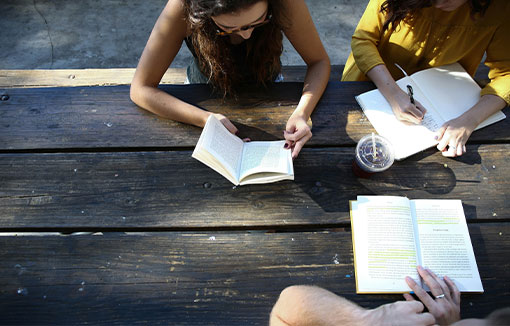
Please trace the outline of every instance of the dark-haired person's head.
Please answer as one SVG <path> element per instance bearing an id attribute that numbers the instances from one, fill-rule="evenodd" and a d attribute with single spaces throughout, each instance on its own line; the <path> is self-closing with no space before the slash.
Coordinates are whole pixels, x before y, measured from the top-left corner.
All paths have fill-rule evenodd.
<path id="1" fill-rule="evenodd" d="M 225 94 L 231 93 L 237 84 L 243 80 L 241 68 L 233 61 L 232 44 L 246 42 L 246 63 L 245 67 L 258 83 L 263 84 L 273 80 L 281 70 L 280 56 L 283 49 L 283 36 L 282 31 L 288 23 L 285 14 L 284 4 L 282 0 L 184 0 L 185 11 L 192 30 L 192 41 L 201 71 L 205 73 L 214 87 Z"/>

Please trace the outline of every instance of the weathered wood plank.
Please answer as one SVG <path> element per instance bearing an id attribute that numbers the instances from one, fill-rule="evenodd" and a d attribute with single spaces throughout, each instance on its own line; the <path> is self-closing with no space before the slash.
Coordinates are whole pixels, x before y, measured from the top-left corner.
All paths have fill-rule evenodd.
<path id="1" fill-rule="evenodd" d="M 270 184 L 235 187 L 219 174 L 192 158 L 190 151 L 168 152 L 29 154 L 0 154 L 0 229 L 7 230 L 27 228 L 65 229 L 144 228 L 194 228 L 217 227 L 256 228 L 304 226 L 349 225 L 348 201 L 355 199 L 357 194 L 398 195 L 413 198 L 449 198 L 463 200 L 467 218 L 471 220 L 510 220 L 510 166 L 507 162 L 510 145 L 493 145 L 469 146 L 467 155 L 457 160 L 447 159 L 432 150 L 397 163 L 389 170 L 370 179 L 357 179 L 351 172 L 352 148 L 322 149 L 305 149 L 295 163 L 295 180 Z"/>
<path id="2" fill-rule="evenodd" d="M 9 100 L 0 102 L 0 126 L 0 149 L 11 149 L 99 147 L 194 146 L 200 133 L 199 128 L 159 118 L 137 107 L 129 100 L 129 90 L 127 86 L 111 87 L 13 89 L 9 90 Z M 243 134 L 254 139 L 281 139 L 286 121 L 295 108 L 300 95 L 302 84 L 296 83 L 287 83 L 273 86 L 270 91 L 247 90 L 239 101 L 230 100 L 225 103 L 213 95 L 208 87 L 203 85 L 169 86 L 164 89 L 181 98 L 212 111 L 224 113 L 239 126 Z M 342 112 L 347 113 L 338 102 L 347 99 L 353 109 L 357 106 L 352 96 L 345 96 L 328 102 L 325 109 L 324 119 L 335 119 Z M 331 142 L 330 137 L 340 127 L 341 123 L 346 124 L 345 118 L 342 114 L 342 119 L 321 130 L 336 129 L 321 138 L 321 132 L 312 140 L 318 143 L 325 141 Z M 346 142 L 354 143 L 343 131 L 336 139 L 342 139 Z M 351 85 L 346 89 L 359 90 L 359 86 Z M 367 82 L 365 89 L 372 86 Z"/>
<path id="3" fill-rule="evenodd" d="M 65 87 L 88 86 L 125 85 L 130 84 L 134 75 L 135 68 L 112 68 L 108 69 L 63 69 L 41 70 L 0 70 L 0 88 L 26 87 Z M 305 76 L 307 67 L 299 65 L 297 66 L 282 66 L 282 73 L 285 82 L 302 82 Z M 186 79 L 186 68 L 169 68 L 162 78 L 161 84 L 184 84 Z M 489 68 L 481 63 L 475 75 L 475 79 L 479 84 L 484 85 L 489 82 L 488 77 Z M 331 65 L 330 81 L 340 81 L 344 69 L 344 65 Z"/>
<path id="4" fill-rule="evenodd" d="M 42 70 L 0 70 L 0 88 L 25 87 L 65 87 L 88 86 L 130 85 L 135 72 L 135 68 L 112 68 L 108 69 L 64 69 Z M 282 74 L 285 82 L 302 82 L 305 77 L 307 66 L 282 66 Z M 186 68 L 169 68 L 162 78 L 160 84 L 184 84 L 186 80 Z M 331 67 L 330 81 L 340 81 L 344 65 L 335 65 Z"/>
<path id="5" fill-rule="evenodd" d="M 19 87 L 65 87 L 88 86 L 125 85 L 130 84 L 134 75 L 135 68 L 111 68 L 109 69 L 72 69 L 32 70 L 0 70 L 0 87 L 4 88 Z M 186 77 L 186 68 L 169 68 L 162 78 L 161 84 L 184 84 Z"/>
<path id="6" fill-rule="evenodd" d="M 302 66 L 296 65 L 298 66 L 282 66 L 282 70 L 281 72 L 284 78 L 284 82 L 303 82 L 307 71 L 307 66 Z M 341 79 L 344 68 L 344 65 L 331 65 L 330 81 L 340 81 Z"/>
<path id="7" fill-rule="evenodd" d="M 122 325 L 139 323 L 193 325 L 262 325 L 267 323 L 270 310 L 281 290 L 287 286 L 297 284 L 312 284 L 327 288 L 367 308 L 402 299 L 401 295 L 355 295 L 355 287 L 351 235 L 349 231 L 337 230 L 339 232 L 303 233 L 184 233 L 114 234 L 82 236 L 6 236 L 0 237 L 0 320 L 1 324 L 45 325 L 94 324 Z M 507 272 L 510 267 L 507 254 L 510 250 L 510 226 L 505 224 L 478 224 L 470 226 L 470 233 L 485 293 L 462 296 L 462 312 L 464 317 L 482 317 L 493 310 L 508 305 L 510 292 Z"/>
<path id="8" fill-rule="evenodd" d="M 129 86 L 112 86 L 108 87 L 82 87 L 64 88 L 8 89 L 0 92 L 9 95 L 9 99 L 0 103 L 0 150 L 64 148 L 181 147 L 190 147 L 195 145 L 201 130 L 195 127 L 159 118 L 139 108 L 129 100 Z M 265 90 L 249 88 L 241 92 L 238 100 L 231 99 L 224 101 L 211 93 L 210 89 L 204 85 L 161 86 L 163 89 L 186 101 L 215 112 L 223 113 L 239 127 L 241 135 L 256 140 L 268 140 L 281 139 L 286 122 L 298 103 L 302 87 L 302 83 L 278 83 Z M 314 146 L 351 146 L 364 135 L 373 131 L 370 123 L 364 116 L 354 98 L 358 94 L 373 88 L 373 84 L 368 82 L 330 82 L 324 95 L 312 117 L 313 137 L 307 145 Z M 510 141 L 510 118 L 501 122 L 474 133 L 470 139 L 477 142 Z"/>

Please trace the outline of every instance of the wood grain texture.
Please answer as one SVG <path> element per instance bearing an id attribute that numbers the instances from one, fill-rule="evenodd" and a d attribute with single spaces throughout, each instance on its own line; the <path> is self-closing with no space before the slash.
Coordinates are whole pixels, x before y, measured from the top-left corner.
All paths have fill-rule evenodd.
<path id="1" fill-rule="evenodd" d="M 65 87 L 88 86 L 125 85 L 131 84 L 131 82 L 135 72 L 135 68 L 111 68 L 107 69 L 57 69 L 47 70 L 43 69 L 33 70 L 0 70 L 0 87 L 4 88 L 21 87 Z M 186 68 L 169 68 L 162 78 L 161 84 L 184 84 L 186 77 Z"/>
<path id="2" fill-rule="evenodd" d="M 350 232 L 339 229 L 334 232 L 266 233 L 243 233 L 239 232 L 118 234 L 71 236 L 8 236 L 0 237 L 0 324 L 47 325 L 91 324 L 98 325 L 121 325 L 142 323 L 154 325 L 167 324 L 192 325 L 267 325 L 269 313 L 281 290 L 290 285 L 307 284 L 324 287 L 367 308 L 402 299 L 401 295 L 356 295 L 351 236 Z M 509 305 L 510 285 L 507 281 L 507 272 L 510 267 L 506 254 L 510 249 L 510 227 L 504 223 L 469 226 L 472 241 L 485 293 L 464 295 L 462 301 L 462 313 L 464 317 L 482 317 L 494 310 Z"/>
<path id="3" fill-rule="evenodd" d="M 325 287 L 366 307 L 399 300 L 400 296 L 355 295 L 348 202 L 358 195 L 398 195 L 412 198 L 461 199 L 468 219 L 472 241 L 486 293 L 482 295 L 464 295 L 462 303 L 464 317 L 482 317 L 494 309 L 509 305 L 508 269 L 510 202 L 509 185 L 510 119 L 505 120 L 473 134 L 466 156 L 448 160 L 432 149 L 396 163 L 390 170 L 367 179 L 355 178 L 350 169 L 356 140 L 373 130 L 354 99 L 355 95 L 374 88 L 373 84 L 331 82 L 311 119 L 314 136 L 294 163 L 296 180 L 271 184 L 234 187 L 229 181 L 190 156 L 201 129 L 159 118 L 139 108 L 129 100 L 129 86 L 33 88 L 0 88 L 0 95 L 9 95 L 0 102 L 0 232 L 0 324 L 66 325 L 73 324 L 95 324 L 264 325 L 280 291 L 291 284 L 313 284 Z M 225 114 L 240 128 L 241 135 L 256 140 L 280 140 L 286 120 L 297 104 L 303 87 L 301 83 L 281 83 L 266 89 L 242 88 L 238 99 L 221 100 L 205 85 L 161 86 L 163 90 L 205 109 Z M 102 231 L 101 235 L 60 236 L 57 232 Z M 288 70 L 287 80 L 300 80 L 303 69 Z M 101 79 L 89 73 L 72 79 L 94 83 Z M 33 236 L 15 235 L 4 232 L 31 232 Z"/>
<path id="4" fill-rule="evenodd" d="M 124 85 L 130 85 L 135 72 L 135 68 L 111 68 L 107 69 L 63 69 L 41 70 L 0 70 L 0 88 L 11 88 L 18 87 L 22 88 L 49 87 L 101 86 Z M 303 82 L 306 72 L 307 66 L 297 65 L 299 66 L 282 66 L 282 73 L 285 82 Z M 169 68 L 162 78 L 160 84 L 184 84 L 186 80 L 186 68 Z M 481 86 L 486 85 L 489 81 L 488 76 L 489 68 L 481 63 L 475 75 L 475 79 Z M 331 65 L 330 81 L 340 81 L 343 73 L 344 65 Z"/>
<path id="5" fill-rule="evenodd" d="M 0 229 L 41 228 L 101 229 L 106 228 L 204 228 L 208 227 L 271 228 L 300 226 L 349 225 L 349 200 L 354 200 L 357 195 L 395 195 L 421 198 L 462 199 L 468 220 L 510 220 L 510 166 L 506 163 L 510 145 L 494 145 L 468 146 L 467 155 L 455 160 L 444 158 L 434 149 L 397 163 L 389 170 L 368 179 L 357 179 L 351 171 L 353 148 L 305 149 L 295 162 L 295 180 L 268 184 L 235 187 L 225 178 L 191 157 L 191 151 L 167 152 L 30 154 L 0 154 Z"/>
<path id="6" fill-rule="evenodd" d="M 131 84 L 136 68 L 110 68 L 108 69 L 63 69 L 41 70 L 0 70 L 0 88 L 27 87 L 27 88 L 40 87 L 65 87 L 126 85 Z M 300 65 L 298 66 L 282 66 L 282 74 L 285 82 L 303 82 L 308 67 Z M 184 84 L 186 80 L 186 68 L 169 68 L 163 76 L 160 84 Z M 340 81 L 344 66 L 342 65 L 335 65 L 331 67 L 330 81 Z"/>
<path id="7" fill-rule="evenodd" d="M 18 88 L 0 91 L 9 95 L 8 101 L 0 101 L 0 150 L 12 150 L 82 148 L 186 147 L 194 146 L 201 132 L 200 128 L 160 118 L 138 107 L 129 100 L 129 86 L 112 86 L 108 87 L 83 87 L 22 89 Z M 242 136 L 258 140 L 269 140 L 282 139 L 286 121 L 297 105 L 302 89 L 302 83 L 277 83 L 266 89 L 246 88 L 239 93 L 239 98 L 225 100 L 213 94 L 206 85 L 161 86 L 164 90 L 185 101 L 214 112 L 223 113 L 239 127 Z M 314 137 L 306 144 L 310 146 L 352 146 L 364 135 L 373 131 L 371 124 L 362 113 L 354 98 L 358 94 L 373 89 L 373 84 L 366 82 L 330 82 L 311 119 Z M 510 118 L 473 133 L 470 142 L 510 141 Z"/>

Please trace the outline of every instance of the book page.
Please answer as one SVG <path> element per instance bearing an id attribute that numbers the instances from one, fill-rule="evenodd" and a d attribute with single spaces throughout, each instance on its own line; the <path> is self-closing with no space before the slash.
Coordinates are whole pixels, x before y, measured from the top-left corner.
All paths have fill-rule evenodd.
<path id="1" fill-rule="evenodd" d="M 411 277 L 421 284 L 416 268 L 418 262 L 414 234 L 412 216 L 410 210 L 408 199 L 403 197 L 379 196 L 358 196 L 358 200 L 352 203 L 352 215 L 353 239 L 355 251 L 355 257 L 357 293 L 406 292 L 411 291 L 404 280 L 407 275 Z"/>
<path id="2" fill-rule="evenodd" d="M 479 101 L 481 89 L 478 85 L 459 63 L 447 65 L 428 69 L 414 73 L 411 77 L 420 87 L 437 110 L 440 115 L 445 122 L 458 117 L 471 108 Z M 477 129 L 505 118 L 505 116 L 502 112 L 498 112 L 485 121 L 481 123 Z"/>
<path id="3" fill-rule="evenodd" d="M 279 141 L 254 141 L 246 143 L 243 150 L 240 172 L 240 180 L 251 174 L 261 173 L 262 172 L 267 173 L 267 172 L 283 174 L 289 173 L 289 159 L 291 154 L 290 150 L 284 148 L 285 140 Z"/>
<path id="4" fill-rule="evenodd" d="M 438 275 L 442 276 L 446 275 L 454 281 L 461 292 L 483 292 L 483 288 L 481 282 L 476 262 L 462 205 L 460 200 L 413 200 L 410 207 L 415 211 L 418 231 L 419 249 L 421 252 L 422 265 L 430 269 Z"/>
<path id="5" fill-rule="evenodd" d="M 405 77 L 397 81 L 397 85 L 405 92 L 407 92 L 407 85 L 412 85 L 414 92 L 414 98 L 427 108 L 428 112 L 425 114 L 424 121 L 420 124 L 408 124 L 398 120 L 395 116 L 390 105 L 380 91 L 376 89 L 362 94 L 356 97 L 365 114 L 378 133 L 382 136 L 387 138 L 393 145 L 396 159 L 400 160 L 418 152 L 436 145 L 437 141 L 434 138 L 436 130 L 442 125 L 443 121 L 440 116 L 435 113 L 432 105 L 423 94 L 420 89 L 410 77 Z"/>
<path id="6" fill-rule="evenodd" d="M 195 149 L 192 156 L 213 169 L 227 178 L 235 184 L 238 184 L 241 159 L 244 143 L 240 138 L 230 133 L 218 119 L 211 115 L 208 119 L 206 124 Z"/>

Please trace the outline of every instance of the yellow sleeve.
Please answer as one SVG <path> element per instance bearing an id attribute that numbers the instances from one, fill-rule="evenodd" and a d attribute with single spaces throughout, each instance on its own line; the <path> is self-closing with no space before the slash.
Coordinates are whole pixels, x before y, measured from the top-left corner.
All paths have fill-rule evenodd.
<path id="1" fill-rule="evenodd" d="M 381 0 L 370 0 L 364 13 L 360 20 L 356 29 L 352 37 L 351 46 L 355 62 L 360 71 L 364 74 L 377 65 L 384 64 L 384 62 L 379 53 L 377 46 L 380 42 L 382 29 L 385 19 L 384 14 L 380 13 L 380 9 L 382 2 Z"/>
<path id="2" fill-rule="evenodd" d="M 482 89 L 481 96 L 489 94 L 500 96 L 509 106 L 510 104 L 510 20 L 507 18 L 510 17 L 510 3 L 507 7 L 507 13 L 502 23 L 496 31 L 487 49 L 487 55 L 485 63 L 490 69 L 489 76 L 491 82 Z"/>

